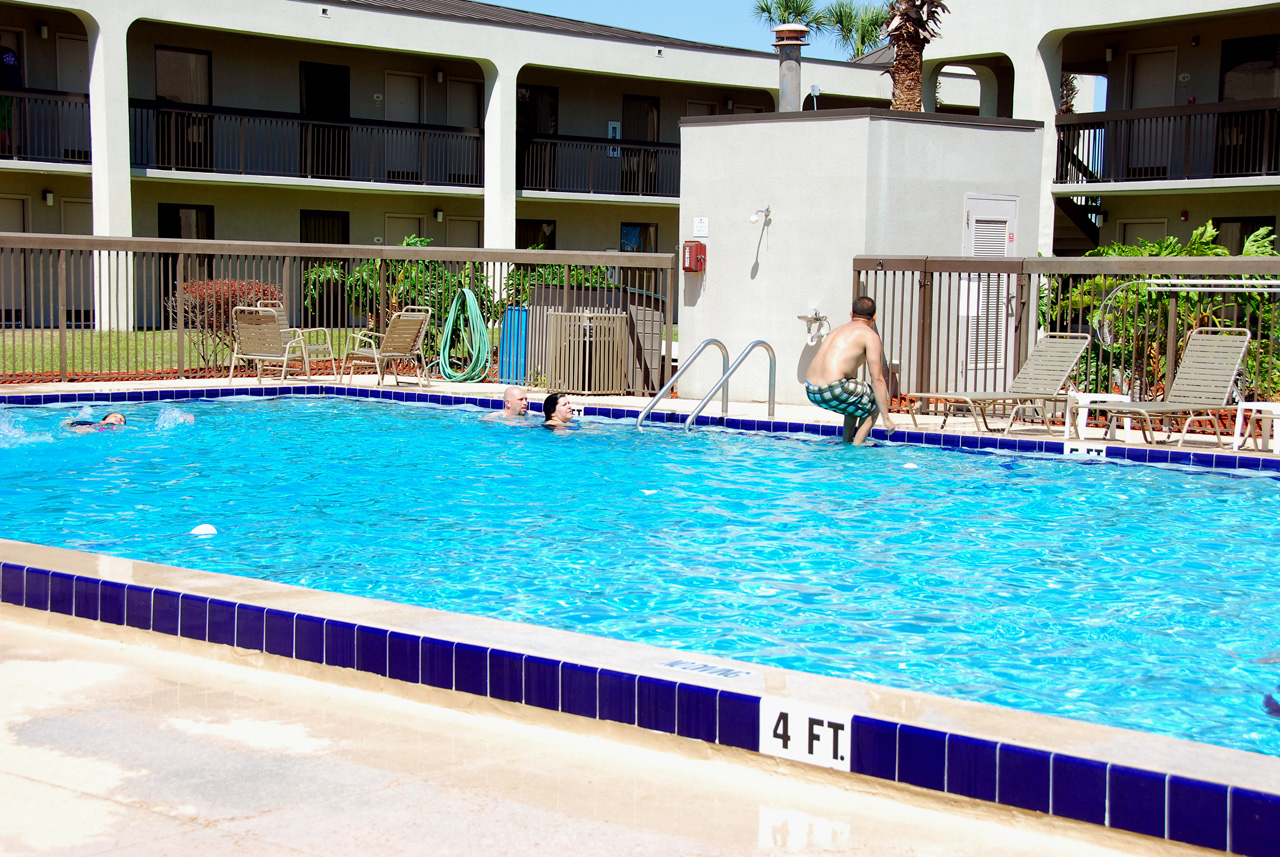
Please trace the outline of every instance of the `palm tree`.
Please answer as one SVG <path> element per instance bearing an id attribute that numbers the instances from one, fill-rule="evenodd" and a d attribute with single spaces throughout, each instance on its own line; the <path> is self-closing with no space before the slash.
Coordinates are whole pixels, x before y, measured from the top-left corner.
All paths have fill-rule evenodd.
<path id="1" fill-rule="evenodd" d="M 812 0 L 755 0 L 753 12 L 756 18 L 771 28 L 780 24 L 791 23 L 799 23 L 808 26 L 813 33 L 821 33 L 827 28 L 823 10 L 819 9 Z"/>
<path id="2" fill-rule="evenodd" d="M 890 0 L 888 6 L 889 20 L 884 29 L 884 35 L 894 47 L 894 63 L 889 72 L 893 81 L 891 109 L 920 112 L 922 108 L 922 57 L 924 46 L 938 35 L 937 27 L 939 16 L 949 10 L 941 0 Z"/>
<path id="3" fill-rule="evenodd" d="M 827 23 L 828 34 L 848 52 L 851 61 L 881 46 L 884 42 L 883 30 L 888 21 L 889 13 L 886 3 L 855 3 L 850 0 L 835 0 L 822 11 Z"/>

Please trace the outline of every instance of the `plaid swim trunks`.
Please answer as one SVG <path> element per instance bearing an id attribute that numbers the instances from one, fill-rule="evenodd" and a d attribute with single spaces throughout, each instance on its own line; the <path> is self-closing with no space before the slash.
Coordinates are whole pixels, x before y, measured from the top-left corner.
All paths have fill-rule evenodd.
<path id="1" fill-rule="evenodd" d="M 826 385 L 818 386 L 806 380 L 805 385 L 808 398 L 813 404 L 828 410 L 857 418 L 864 418 L 876 411 L 876 402 L 870 384 L 859 379 L 841 379 Z"/>

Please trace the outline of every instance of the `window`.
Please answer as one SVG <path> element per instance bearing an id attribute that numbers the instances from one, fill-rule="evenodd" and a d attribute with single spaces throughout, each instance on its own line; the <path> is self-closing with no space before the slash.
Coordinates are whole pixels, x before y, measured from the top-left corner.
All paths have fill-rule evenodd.
<path id="1" fill-rule="evenodd" d="M 206 51 L 157 47 L 155 53 L 155 79 L 157 100 L 193 105 L 211 105 L 211 54 Z"/>
<path id="2" fill-rule="evenodd" d="M 1215 243 L 1228 249 L 1230 255 L 1239 255 L 1242 251 L 1246 239 L 1260 228 L 1276 227 L 1276 218 L 1272 216 L 1256 216 L 1254 217 L 1228 218 L 1212 218 L 1212 224 L 1220 231 Z"/>
<path id="3" fill-rule="evenodd" d="M 1224 40 L 1222 44 L 1221 76 L 1220 87 L 1222 101 L 1242 101 L 1280 97 L 1280 34 L 1247 38 Z"/>
<path id="4" fill-rule="evenodd" d="M 656 239 L 658 225 L 654 223 L 621 223 L 619 248 L 623 252 L 657 252 L 657 243 Z"/>
<path id="5" fill-rule="evenodd" d="M 520 249 L 529 249 L 535 247 L 550 250 L 556 250 L 556 221 L 552 220 L 526 219 L 516 219 L 516 247 Z"/>
<path id="6" fill-rule="evenodd" d="M 517 133 L 543 135 L 554 135 L 558 133 L 558 87 L 522 84 L 517 87 L 517 104 L 516 127 Z"/>

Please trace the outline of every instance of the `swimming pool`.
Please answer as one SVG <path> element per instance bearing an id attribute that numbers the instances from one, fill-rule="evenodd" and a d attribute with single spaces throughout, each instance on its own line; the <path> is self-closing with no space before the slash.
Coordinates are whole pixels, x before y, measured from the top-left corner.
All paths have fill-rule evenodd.
<path id="1" fill-rule="evenodd" d="M 1280 495 L 1273 479 L 951 452 L 898 445 L 852 451 L 834 443 L 720 433 L 635 432 L 631 426 L 599 422 L 568 436 L 482 421 L 475 411 L 308 397 L 181 403 L 196 424 L 173 424 L 171 405 L 130 405 L 135 430 L 84 437 L 61 433 L 56 424 L 76 409 L 12 408 L 0 416 L 3 532 L 6 537 L 493 616 L 1038 711 L 1280 755 L 1279 723 L 1265 714 L 1261 699 L 1279 680 L 1268 638 L 1280 612 L 1266 578 Z M 218 527 L 214 538 L 187 535 L 200 522 Z"/>

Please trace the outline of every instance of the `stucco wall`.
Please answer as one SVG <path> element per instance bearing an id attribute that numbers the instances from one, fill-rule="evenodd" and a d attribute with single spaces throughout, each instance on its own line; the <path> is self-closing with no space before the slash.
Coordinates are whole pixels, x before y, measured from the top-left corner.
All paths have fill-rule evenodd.
<path id="1" fill-rule="evenodd" d="M 625 222 L 658 223 L 656 252 L 674 253 L 680 241 L 678 210 L 675 206 L 652 206 L 568 203 L 564 202 L 523 200 L 518 203 L 517 214 L 518 219 L 556 220 L 556 249 L 598 251 L 619 248 L 621 224 Z"/>
<path id="2" fill-rule="evenodd" d="M 681 239 L 692 238 L 695 218 L 708 217 L 707 272 L 683 275 L 681 287 L 680 352 L 686 356 L 707 337 L 723 340 L 733 356 L 755 338 L 771 343 L 778 357 L 777 402 L 805 403 L 801 381 L 816 348 L 807 344 L 804 324 L 796 318 L 817 309 L 835 326 L 846 321 L 853 294 L 852 257 L 861 254 L 960 255 L 964 238 L 964 194 L 1036 197 L 1040 187 L 1039 160 L 1043 129 L 969 123 L 947 117 L 889 117 L 886 110 L 793 114 L 794 118 L 731 122 L 687 121 L 683 127 Z M 767 397 L 767 358 L 759 351 L 731 381 L 731 398 L 760 401 Z M 720 375 L 719 360 L 711 353 L 697 362 L 681 382 L 682 398 L 702 397 Z M 1039 209 L 1033 205 L 1020 205 L 1018 230 L 1035 234 Z M 750 214 L 768 205 L 772 216 L 752 225 Z"/>

